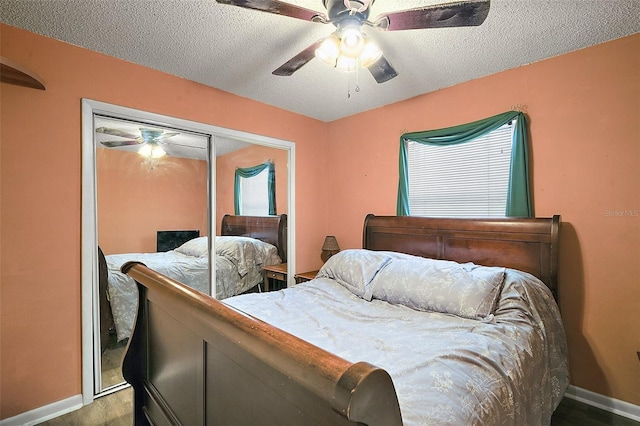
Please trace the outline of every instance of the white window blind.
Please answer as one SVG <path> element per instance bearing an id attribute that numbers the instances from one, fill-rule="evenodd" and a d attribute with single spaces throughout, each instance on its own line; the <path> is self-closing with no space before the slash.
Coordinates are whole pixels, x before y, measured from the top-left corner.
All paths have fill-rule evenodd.
<path id="1" fill-rule="evenodd" d="M 264 170 L 254 177 L 246 178 L 240 178 L 240 213 L 243 215 L 247 215 L 264 216 L 269 214 L 268 179 L 269 170 L 266 167 Z"/>
<path id="2" fill-rule="evenodd" d="M 470 142 L 447 146 L 435 146 L 409 141 L 407 146 L 409 189 L 409 207 L 412 216 L 449 217 L 504 217 L 505 213 L 508 187 L 514 121 Z"/>

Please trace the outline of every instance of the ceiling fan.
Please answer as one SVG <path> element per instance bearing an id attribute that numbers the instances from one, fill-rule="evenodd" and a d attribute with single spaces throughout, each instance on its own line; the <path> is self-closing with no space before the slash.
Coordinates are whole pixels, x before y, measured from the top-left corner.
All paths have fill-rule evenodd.
<path id="1" fill-rule="evenodd" d="M 278 0 L 216 0 L 221 3 L 324 24 L 330 23 L 336 27 L 336 31 L 312 44 L 271 73 L 280 76 L 290 76 L 316 56 L 333 67 L 349 71 L 353 70 L 359 65 L 367 68 L 379 84 L 398 76 L 396 71 L 368 35 L 362 32 L 362 27 L 366 26 L 382 31 L 393 31 L 417 29 L 471 26 L 477 26 L 483 23 L 489 12 L 490 0 L 468 0 L 428 6 L 381 14 L 372 21 L 368 20 L 371 6 L 375 0 L 322 0 L 327 14 L 308 9 Z"/>
<path id="2" fill-rule="evenodd" d="M 115 136 L 128 139 L 129 140 L 120 140 L 102 141 L 101 144 L 107 147 L 112 148 L 127 146 L 137 145 L 141 146 L 139 153 L 144 156 L 150 158 L 159 158 L 167 153 L 158 145 L 166 142 L 163 141 L 180 133 L 165 133 L 165 131 L 160 129 L 145 128 L 143 127 L 139 128 L 140 135 L 136 135 L 122 130 L 104 127 L 98 127 L 95 132 Z"/>

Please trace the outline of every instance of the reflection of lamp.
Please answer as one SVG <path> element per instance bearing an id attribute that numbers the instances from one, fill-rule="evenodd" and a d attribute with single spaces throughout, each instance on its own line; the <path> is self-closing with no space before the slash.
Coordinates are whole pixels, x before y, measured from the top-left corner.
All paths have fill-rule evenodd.
<path id="1" fill-rule="evenodd" d="M 339 246 L 335 237 L 336 236 L 326 236 L 323 246 L 322 245 L 321 259 L 325 262 L 333 255 L 339 252 L 340 250 Z"/>

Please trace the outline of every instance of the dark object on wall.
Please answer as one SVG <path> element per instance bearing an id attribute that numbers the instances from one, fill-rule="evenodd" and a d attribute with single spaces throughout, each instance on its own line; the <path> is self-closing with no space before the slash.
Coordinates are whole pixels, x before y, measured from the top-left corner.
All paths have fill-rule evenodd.
<path id="1" fill-rule="evenodd" d="M 199 230 L 178 230 L 174 231 L 157 231 L 157 252 L 165 252 L 176 248 L 188 241 L 192 239 L 196 238 L 200 236 Z"/>
<path id="2" fill-rule="evenodd" d="M 27 87 L 41 90 L 45 90 L 44 84 L 41 78 L 36 74 L 24 67 L 9 59 L 4 57 L 0 57 L 0 81 L 7 83 Z"/>

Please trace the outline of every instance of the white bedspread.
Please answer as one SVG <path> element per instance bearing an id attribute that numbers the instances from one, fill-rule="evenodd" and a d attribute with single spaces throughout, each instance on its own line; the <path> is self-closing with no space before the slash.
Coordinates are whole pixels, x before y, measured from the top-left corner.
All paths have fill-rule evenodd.
<path id="1" fill-rule="evenodd" d="M 235 307 L 352 362 L 365 361 L 384 369 L 391 375 L 398 395 L 404 425 L 547 425 L 568 384 L 565 335 L 557 306 L 548 288 L 533 276 L 506 268 L 504 283 L 493 315 L 485 320 L 470 319 L 450 314 L 417 310 L 375 299 L 367 302 L 333 279 L 320 278 L 277 292 L 236 296 L 225 300 L 227 304 Z"/>
<path id="2" fill-rule="evenodd" d="M 105 256 L 108 269 L 108 297 L 112 310 L 118 342 L 131 336 L 137 310 L 138 291 L 134 280 L 120 271 L 121 266 L 128 261 L 139 261 L 151 269 L 206 294 L 210 294 L 209 288 L 208 247 L 205 236 L 190 241 L 175 250 L 166 252 L 114 254 Z M 242 293 L 262 282 L 262 265 L 271 265 L 281 262 L 275 246 L 248 237 L 216 236 L 215 270 L 216 274 L 216 299 L 222 299 Z"/>

